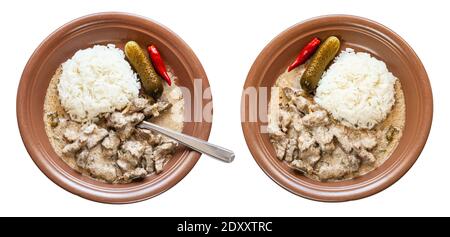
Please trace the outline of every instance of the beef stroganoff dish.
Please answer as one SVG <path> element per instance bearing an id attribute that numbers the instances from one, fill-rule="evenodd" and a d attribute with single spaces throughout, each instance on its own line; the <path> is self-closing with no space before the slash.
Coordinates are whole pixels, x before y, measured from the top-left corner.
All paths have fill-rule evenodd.
<path id="1" fill-rule="evenodd" d="M 169 66 L 164 65 L 160 56 L 152 60 L 152 54 L 159 53 L 153 45 L 149 46 L 149 53 L 145 52 L 135 41 L 129 41 L 123 51 L 112 44 L 106 45 L 98 45 L 78 51 L 58 68 L 51 80 L 46 94 L 43 115 L 46 132 L 55 151 L 62 160 L 79 173 L 102 182 L 113 183 L 129 183 L 143 178 L 150 174 L 162 172 L 164 166 L 170 159 L 178 147 L 177 141 L 136 126 L 144 120 L 181 132 L 183 128 L 184 102 L 182 91 L 176 84 L 178 79 Z"/>
<path id="2" fill-rule="evenodd" d="M 331 36 L 322 41 L 316 37 L 303 48 L 295 62 L 283 73 L 279 76 L 271 90 L 268 130 L 277 158 L 288 164 L 291 168 L 299 171 L 299 175 L 303 175 L 318 181 L 336 181 L 352 179 L 365 174 L 379 167 L 392 153 L 399 143 L 405 124 L 405 101 L 400 81 L 388 69 L 385 63 L 366 52 L 357 52 L 349 47 L 340 52 L 340 41 L 337 37 Z"/>

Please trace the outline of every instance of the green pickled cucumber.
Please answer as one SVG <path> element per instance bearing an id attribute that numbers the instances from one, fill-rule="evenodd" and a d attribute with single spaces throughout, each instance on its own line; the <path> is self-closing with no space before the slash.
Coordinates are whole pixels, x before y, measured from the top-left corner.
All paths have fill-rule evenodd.
<path id="1" fill-rule="evenodd" d="M 322 43 L 312 57 L 307 67 L 300 80 L 302 88 L 310 93 L 314 92 L 323 73 L 328 65 L 334 58 L 338 52 L 340 48 L 340 42 L 338 38 L 334 36 L 330 36 Z"/>
<path id="2" fill-rule="evenodd" d="M 163 90 L 163 86 L 162 81 L 158 74 L 157 74 L 150 61 L 147 57 L 144 50 L 134 41 L 130 41 L 126 43 L 124 49 L 125 55 L 139 76 L 141 81 L 142 86 L 145 92 L 146 93 L 151 96 L 156 100 L 162 95 Z"/>

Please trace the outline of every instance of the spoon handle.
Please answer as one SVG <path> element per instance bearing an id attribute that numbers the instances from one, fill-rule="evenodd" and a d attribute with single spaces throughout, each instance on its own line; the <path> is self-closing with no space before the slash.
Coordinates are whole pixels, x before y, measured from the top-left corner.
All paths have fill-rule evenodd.
<path id="1" fill-rule="evenodd" d="M 144 121 L 138 125 L 139 128 L 148 129 L 162 134 L 173 139 L 186 146 L 194 150 L 199 152 L 210 156 L 222 161 L 229 163 L 233 161 L 235 156 L 234 152 L 216 145 L 212 144 L 200 139 L 181 133 L 170 130 L 146 121 Z"/>

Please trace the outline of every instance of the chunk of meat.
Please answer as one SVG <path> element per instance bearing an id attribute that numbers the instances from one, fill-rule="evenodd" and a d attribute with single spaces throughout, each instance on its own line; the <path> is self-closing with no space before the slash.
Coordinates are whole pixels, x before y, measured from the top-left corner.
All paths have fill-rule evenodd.
<path id="1" fill-rule="evenodd" d="M 150 105 L 149 103 L 143 111 L 144 115 L 148 117 L 156 117 L 160 115 L 160 113 L 170 108 L 173 105 L 169 102 L 164 100 L 160 100 L 155 103 Z"/>
<path id="2" fill-rule="evenodd" d="M 344 167 L 337 164 L 331 159 L 327 159 L 329 160 L 329 162 L 323 161 L 319 162 L 317 167 L 315 171 L 319 179 L 325 181 L 331 179 L 338 179 L 343 177 L 347 172 Z"/>
<path id="3" fill-rule="evenodd" d="M 134 158 L 129 154 L 125 154 L 120 151 L 118 151 L 118 158 L 116 162 L 119 168 L 124 171 L 126 172 L 127 171 L 133 170 L 135 167 L 127 160 L 131 160 Z"/>
<path id="4" fill-rule="evenodd" d="M 106 138 L 103 140 L 102 145 L 105 149 L 117 149 L 120 144 L 120 140 L 117 136 L 115 132 L 112 130 L 111 130 Z"/>
<path id="5" fill-rule="evenodd" d="M 135 125 L 143 121 L 145 117 L 144 114 L 140 113 L 135 113 L 128 115 L 124 114 L 120 112 L 113 112 L 107 119 L 107 123 L 109 127 L 114 127 L 112 128 L 120 129 L 130 124 L 134 126 Z"/>
<path id="6" fill-rule="evenodd" d="M 86 143 L 87 137 L 85 136 L 81 136 L 84 134 L 79 131 L 81 130 L 81 126 L 79 123 L 66 121 L 66 122 L 62 123 L 62 126 L 64 126 L 63 131 L 63 136 L 66 140 L 70 142 L 70 143 L 65 145 L 62 150 L 62 153 L 66 155 L 70 155 L 75 153 L 79 151 Z"/>
<path id="7" fill-rule="evenodd" d="M 291 128 L 288 132 L 287 137 L 288 135 L 288 143 L 285 156 L 284 159 L 289 162 L 298 157 L 298 153 L 297 138 L 298 136 L 296 130 L 292 129 Z"/>
<path id="8" fill-rule="evenodd" d="M 171 156 L 178 144 L 178 143 L 173 140 L 168 140 L 159 145 L 155 147 L 153 152 L 154 162 L 154 167 L 155 171 L 157 174 L 163 171 L 163 167 L 168 160 Z"/>
<path id="9" fill-rule="evenodd" d="M 117 163 L 120 168 L 125 171 L 129 171 L 135 169 L 136 167 L 139 163 L 144 152 L 145 146 L 142 142 L 138 141 L 131 140 L 123 143 L 119 152 L 118 153 L 118 158 Z"/>
<path id="10" fill-rule="evenodd" d="M 319 106 L 321 105 L 316 104 L 311 104 L 309 107 L 310 112 L 322 111 L 323 109 L 323 108 Z"/>
<path id="11" fill-rule="evenodd" d="M 111 114 L 110 114 L 107 119 L 108 119 L 108 126 L 116 128 L 123 128 L 128 122 L 127 117 L 123 114 L 119 112 L 115 112 Z"/>
<path id="12" fill-rule="evenodd" d="M 156 159 L 155 162 L 155 172 L 158 174 L 162 172 L 163 171 L 163 167 L 167 161 L 165 158 L 158 158 L 160 159 Z"/>
<path id="13" fill-rule="evenodd" d="M 340 179 L 347 175 L 357 171 L 360 165 L 360 160 L 355 157 L 344 152 L 341 148 L 337 147 L 331 155 L 324 156 L 316 165 L 316 172 L 315 172 L 319 179 L 324 180 L 331 180 Z"/>
<path id="14" fill-rule="evenodd" d="M 59 125 L 63 131 L 63 136 L 67 141 L 72 142 L 76 141 L 78 138 L 80 134 L 80 132 L 81 124 L 76 122 L 75 122 L 62 118 L 60 123 L 59 124 Z"/>
<path id="15" fill-rule="evenodd" d="M 298 97 L 294 99 L 293 102 L 298 110 L 306 114 L 307 112 L 308 114 L 309 107 L 311 102 L 308 100 L 302 97 Z"/>
<path id="16" fill-rule="evenodd" d="M 141 113 L 134 113 L 126 117 L 127 119 L 127 123 L 135 125 L 141 122 L 145 119 L 145 115 Z"/>
<path id="17" fill-rule="evenodd" d="M 318 147 L 312 146 L 307 149 L 299 153 L 299 158 L 305 160 L 309 159 L 314 163 L 309 163 L 312 165 L 318 160 L 320 159 L 320 150 Z"/>
<path id="18" fill-rule="evenodd" d="M 359 149 L 366 149 L 370 150 L 374 148 L 377 144 L 376 137 L 368 134 L 364 135 L 362 135 L 354 142 L 353 147 Z"/>
<path id="19" fill-rule="evenodd" d="M 285 153 L 284 160 L 285 160 L 289 162 L 296 158 L 298 156 L 297 145 L 297 139 L 292 138 L 288 140 L 287 150 L 286 148 Z"/>
<path id="20" fill-rule="evenodd" d="M 312 146 L 306 150 L 302 152 L 299 152 L 299 160 L 302 161 L 295 164 L 293 165 L 297 167 L 297 169 L 300 169 L 300 167 L 303 167 L 305 172 L 310 173 L 312 173 L 313 170 L 315 165 L 321 158 L 320 153 L 320 149 L 316 147 Z"/>
<path id="21" fill-rule="evenodd" d="M 307 99 L 301 96 L 299 96 L 303 93 L 299 90 L 293 90 L 292 88 L 288 87 L 284 87 L 283 90 L 284 94 L 296 108 L 299 111 L 305 114 L 308 113 L 311 102 Z"/>
<path id="22" fill-rule="evenodd" d="M 318 127 L 314 127 L 312 130 L 312 134 L 313 138 L 318 144 L 322 152 L 332 152 L 335 148 L 335 146 L 333 142 L 334 135 L 330 132 L 328 128 L 324 126 L 320 126 Z"/>
<path id="23" fill-rule="evenodd" d="M 135 137 L 141 140 L 145 140 L 149 145 L 155 146 L 163 142 L 163 136 L 160 134 L 151 132 L 150 130 L 146 129 L 137 128 L 135 131 Z"/>
<path id="24" fill-rule="evenodd" d="M 322 110 L 320 110 L 308 114 L 303 117 L 302 120 L 304 126 L 310 127 L 326 125 L 330 123 L 329 119 L 327 115 L 327 112 Z"/>
<path id="25" fill-rule="evenodd" d="M 114 112 L 108 117 L 107 122 L 108 126 L 111 127 L 116 128 L 117 134 L 121 141 L 124 141 L 129 139 L 135 130 L 135 126 L 139 123 L 143 121 L 145 117 L 144 114 L 140 113 L 135 113 L 128 115 L 118 112 Z"/>
<path id="26" fill-rule="evenodd" d="M 278 131 L 275 133 L 270 134 L 270 140 L 273 145 L 274 143 L 274 146 L 277 158 L 281 160 L 283 160 L 285 155 L 286 149 L 289 142 L 288 138 L 287 137 L 283 132 L 279 131 Z"/>
<path id="27" fill-rule="evenodd" d="M 280 109 L 279 114 L 279 122 L 281 131 L 286 132 L 287 132 L 288 128 L 292 121 L 292 117 L 289 111 L 287 111 L 284 109 Z"/>
<path id="28" fill-rule="evenodd" d="M 302 119 L 298 113 L 296 113 L 292 116 L 291 120 L 292 118 L 291 126 L 295 131 L 300 132 L 303 130 L 304 130 L 304 128 L 303 124 Z"/>
<path id="29" fill-rule="evenodd" d="M 98 128 L 96 124 L 92 123 L 90 123 L 83 125 L 80 130 L 83 134 L 90 135 L 90 134 L 94 133 L 94 131 Z"/>
<path id="30" fill-rule="evenodd" d="M 140 140 L 146 140 L 146 141 L 151 139 L 153 135 L 151 131 L 147 129 L 137 128 L 136 127 L 135 134 L 136 138 L 138 138 Z"/>
<path id="31" fill-rule="evenodd" d="M 306 162 L 300 159 L 296 159 L 298 160 L 294 160 L 290 163 L 290 167 L 291 167 L 297 170 L 302 172 L 303 173 L 309 174 L 313 172 L 313 167 Z"/>
<path id="32" fill-rule="evenodd" d="M 151 146 L 155 146 L 158 145 L 162 143 L 164 139 L 163 139 L 164 137 L 160 134 L 156 134 L 152 133 L 152 134 L 148 140 L 147 139 L 148 144 L 153 145 Z"/>
<path id="33" fill-rule="evenodd" d="M 137 98 L 133 99 L 127 112 L 127 113 L 131 113 L 140 112 L 145 109 L 148 105 L 149 104 L 149 100 L 144 98 L 138 97 L 140 98 Z"/>
<path id="34" fill-rule="evenodd" d="M 64 146 L 62 150 L 62 153 L 66 155 L 71 155 L 77 152 L 83 148 L 86 143 L 86 139 L 77 139 L 77 140 L 71 143 Z"/>
<path id="35" fill-rule="evenodd" d="M 117 154 L 118 148 L 120 144 L 120 140 L 116 133 L 112 130 L 110 130 L 108 136 L 103 139 L 102 143 L 101 143 L 105 151 L 109 156 L 113 156 Z"/>
<path id="36" fill-rule="evenodd" d="M 125 172 L 122 177 L 121 177 L 119 182 L 123 182 L 127 183 L 135 180 L 144 178 L 148 173 L 144 168 L 137 168 L 131 171 Z"/>
<path id="37" fill-rule="evenodd" d="M 108 131 L 106 129 L 102 128 L 95 127 L 93 132 L 86 137 L 88 137 L 87 139 L 86 146 L 90 149 L 95 146 L 101 141 L 108 135 Z"/>
<path id="38" fill-rule="evenodd" d="M 289 99 L 287 100 L 293 100 L 299 97 L 303 97 L 305 95 L 305 91 L 300 88 L 284 87 L 282 89 L 283 94 Z"/>
<path id="39" fill-rule="evenodd" d="M 297 90 L 292 89 L 294 88 L 288 87 L 283 87 L 282 90 L 283 94 L 285 95 L 288 100 L 292 100 L 292 99 L 297 97 L 296 95 Z"/>
<path id="40" fill-rule="evenodd" d="M 131 124 L 128 124 L 122 128 L 118 129 L 117 130 L 117 134 L 119 138 L 121 141 L 125 141 L 129 139 L 131 137 L 135 130 L 135 126 Z"/>
<path id="41" fill-rule="evenodd" d="M 89 150 L 85 148 L 86 149 L 84 149 L 76 155 L 76 163 L 78 167 L 85 169 L 88 161 L 89 151 Z"/>
<path id="42" fill-rule="evenodd" d="M 66 128 L 63 134 L 64 138 L 68 140 L 69 142 L 73 142 L 77 140 L 78 139 L 80 135 L 78 129 L 78 128 L 73 127 L 69 127 L 67 128 Z"/>
<path id="43" fill-rule="evenodd" d="M 144 151 L 144 152 L 143 156 L 146 162 L 145 167 L 148 173 L 153 173 L 155 170 L 154 164 L 153 147 L 151 146 L 147 146 Z"/>
<path id="44" fill-rule="evenodd" d="M 139 141 L 135 141 L 131 140 L 124 143 L 123 142 L 122 149 L 123 151 L 128 152 L 132 155 L 139 158 L 143 155 L 145 147 L 143 143 Z"/>
<path id="45" fill-rule="evenodd" d="M 335 145 L 333 142 L 329 142 L 331 143 L 323 144 L 319 143 L 320 150 L 324 153 L 330 153 L 335 150 L 336 146 Z"/>
<path id="46" fill-rule="evenodd" d="M 164 157 L 165 155 L 173 153 L 178 144 L 178 143 L 172 140 L 170 140 L 168 141 L 163 143 L 155 147 L 153 154 L 156 157 Z"/>
<path id="47" fill-rule="evenodd" d="M 312 146 L 315 142 L 315 141 L 309 132 L 305 130 L 304 130 L 299 133 L 300 134 L 298 138 L 298 147 L 301 153 L 302 152 L 306 150 Z"/>
<path id="48" fill-rule="evenodd" d="M 330 133 L 328 128 L 324 126 L 319 126 L 312 129 L 312 135 L 315 141 L 320 144 L 326 144 L 331 143 L 334 137 L 334 136 L 331 132 Z"/>
<path id="49" fill-rule="evenodd" d="M 350 153 L 353 147 L 353 145 L 346 133 L 345 128 L 338 126 L 332 126 L 330 129 L 330 131 L 336 138 L 340 145 L 340 146 L 345 152 Z"/>
<path id="50" fill-rule="evenodd" d="M 64 132 L 64 137 L 68 140 L 73 142 L 66 145 L 63 149 L 63 154 L 70 154 L 78 152 L 82 148 L 86 145 L 90 149 L 97 145 L 103 138 L 107 136 L 108 132 L 105 128 L 100 128 L 95 124 L 85 124 L 77 131 L 72 127 L 68 127 Z"/>
<path id="51" fill-rule="evenodd" d="M 347 162 L 349 169 L 350 167 L 350 172 L 354 172 L 358 171 L 359 167 L 360 167 L 360 163 L 361 163 L 359 159 L 358 159 L 354 156 L 352 155 L 347 156 L 348 159 L 348 164 Z"/>
<path id="52" fill-rule="evenodd" d="M 105 158 L 101 145 L 96 146 L 90 150 L 88 155 L 85 167 L 90 173 L 94 177 L 99 178 L 111 183 L 118 177 L 122 174 L 121 173 L 114 161 L 112 161 L 106 157 Z"/>
<path id="53" fill-rule="evenodd" d="M 355 151 L 358 157 L 365 162 L 371 164 L 373 164 L 376 160 L 375 156 L 371 153 L 365 149 L 355 149 Z"/>

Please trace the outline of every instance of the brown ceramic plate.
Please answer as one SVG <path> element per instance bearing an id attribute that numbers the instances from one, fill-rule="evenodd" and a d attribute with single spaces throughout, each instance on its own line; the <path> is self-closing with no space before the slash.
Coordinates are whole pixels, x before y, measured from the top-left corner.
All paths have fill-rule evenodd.
<path id="1" fill-rule="evenodd" d="M 322 38 L 332 35 L 338 36 L 342 41 L 342 48 L 351 47 L 358 51 L 365 51 L 386 62 L 389 70 L 400 79 L 405 96 L 406 104 L 406 119 L 405 130 L 398 146 L 385 163 L 373 171 L 367 174 L 352 180 L 336 182 L 320 182 L 312 180 L 295 172 L 284 163 L 278 160 L 267 133 L 260 133 L 260 126 L 268 123 L 260 120 L 251 121 L 247 118 L 253 109 L 259 115 L 261 108 L 251 108 L 243 99 L 242 110 L 242 126 L 247 144 L 254 158 L 263 171 L 282 187 L 298 195 L 311 199 L 322 201 L 344 201 L 362 198 L 376 193 L 390 186 L 405 174 L 417 159 L 425 144 L 431 127 L 433 106 L 431 90 L 427 74 L 420 60 L 408 44 L 399 36 L 384 26 L 370 20 L 354 16 L 338 15 L 330 15 L 308 20 L 293 26 L 280 34 L 267 45 L 257 58 L 252 67 L 245 82 L 244 89 L 251 87 L 271 87 L 279 75 L 284 72 L 303 46 L 311 39 L 316 36 Z M 266 100 L 270 99 L 270 93 L 268 93 Z"/>
<path id="2" fill-rule="evenodd" d="M 115 43 L 120 49 L 129 40 L 134 40 L 142 45 L 146 45 L 151 42 L 157 45 L 167 64 L 171 66 L 175 74 L 179 79 L 178 84 L 193 91 L 194 85 L 194 79 L 202 79 L 202 91 L 210 87 L 207 77 L 201 64 L 189 46 L 177 35 L 165 27 L 151 20 L 137 16 L 123 13 L 100 13 L 83 17 L 68 23 L 55 31 L 41 43 L 31 57 L 24 70 L 19 86 L 17 98 L 17 115 L 19 127 L 23 141 L 30 155 L 42 172 L 58 185 L 75 194 L 94 201 L 110 203 L 128 203 L 144 200 L 157 195 L 169 189 L 182 179 L 193 167 L 200 157 L 199 153 L 186 149 L 178 151 L 166 166 L 163 172 L 157 175 L 149 175 L 142 181 L 129 184 L 106 184 L 81 175 L 73 170 L 60 159 L 54 151 L 45 132 L 43 117 L 43 111 L 44 99 L 49 82 L 59 65 L 71 57 L 77 50 L 91 47 L 95 44 Z M 204 140 L 208 139 L 211 127 L 211 122 L 185 122 L 183 132 Z M 196 100 L 192 99 L 184 101 L 193 101 L 198 104 L 189 105 L 185 104 L 185 108 L 192 108 L 191 114 L 200 113 L 200 118 L 202 111 L 194 108 L 201 108 L 212 101 L 210 99 Z"/>

